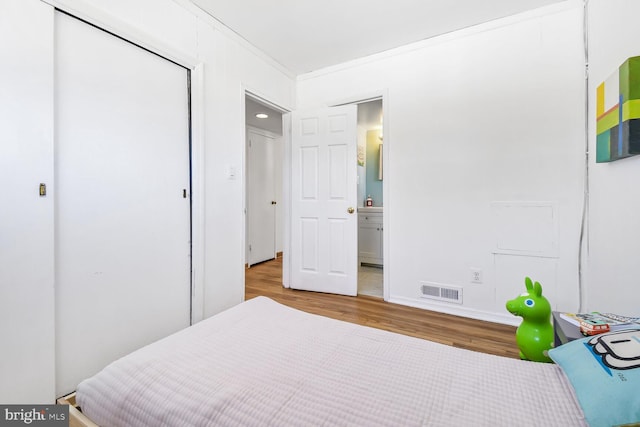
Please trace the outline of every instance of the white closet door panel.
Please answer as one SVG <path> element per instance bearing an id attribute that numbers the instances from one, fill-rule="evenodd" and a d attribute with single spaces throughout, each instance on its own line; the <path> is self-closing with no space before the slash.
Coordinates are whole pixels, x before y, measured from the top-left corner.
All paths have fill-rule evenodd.
<path id="1" fill-rule="evenodd" d="M 189 325 L 190 309 L 190 215 L 189 198 L 183 198 L 183 188 L 189 193 L 189 135 L 187 70 L 125 41 L 66 15 L 57 13 L 55 22 L 56 152 L 56 296 L 57 394 L 73 391 L 78 382 L 124 354 Z"/>
<path id="2" fill-rule="evenodd" d="M 0 403 L 5 404 L 51 404 L 54 400 L 54 307 L 53 276 L 54 268 L 53 197 L 53 47 L 50 39 L 53 29 L 53 8 L 38 0 L 0 0 L 0 125 L 0 385 Z M 48 195 L 39 197 L 39 183 L 48 184 Z"/>

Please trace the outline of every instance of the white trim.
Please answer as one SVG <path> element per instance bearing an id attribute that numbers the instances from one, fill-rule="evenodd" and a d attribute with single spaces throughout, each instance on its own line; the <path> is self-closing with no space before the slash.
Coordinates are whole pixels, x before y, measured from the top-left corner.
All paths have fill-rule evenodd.
<path id="1" fill-rule="evenodd" d="M 282 193 L 283 209 L 283 269 L 282 274 L 283 286 L 290 289 L 291 248 L 291 201 L 292 163 L 291 144 L 292 126 L 291 113 L 285 113 L 282 115 L 283 125 L 283 175 L 283 189 Z"/>
<path id="2" fill-rule="evenodd" d="M 204 154 L 204 65 L 201 61 L 170 46 L 149 34 L 141 31 L 114 16 L 83 2 L 71 0 L 40 0 L 60 10 L 85 21 L 174 62 L 190 70 L 191 74 L 191 124 L 192 202 L 192 215 L 191 219 L 192 233 L 192 281 L 191 322 L 196 323 L 204 318 L 205 254 L 204 229 L 205 225 Z"/>
<path id="3" fill-rule="evenodd" d="M 241 98 L 240 102 L 241 112 L 240 114 L 242 127 L 242 142 L 243 150 L 241 166 L 242 187 L 242 212 L 243 216 L 242 241 L 242 253 L 241 257 L 243 267 L 248 265 L 249 260 L 247 256 L 248 248 L 248 235 L 247 231 L 248 227 L 247 204 L 247 173 L 248 143 L 248 135 L 246 119 L 246 104 L 247 90 L 243 82 L 240 86 L 241 92 Z M 246 272 L 243 272 L 242 279 L 242 301 L 245 301 L 246 289 Z"/>
<path id="4" fill-rule="evenodd" d="M 191 99 L 192 139 L 191 143 L 192 175 L 192 294 L 192 324 L 204 319 L 205 299 L 204 295 L 205 281 L 205 149 L 204 78 L 204 64 L 200 63 L 192 69 L 191 78 Z"/>
<path id="5" fill-rule="evenodd" d="M 287 106 L 282 106 L 273 102 L 269 100 L 267 96 L 263 94 L 259 91 L 249 86 L 250 85 L 242 84 L 245 96 L 259 103 L 263 104 L 272 109 L 283 114 L 293 110 Z"/>
<path id="6" fill-rule="evenodd" d="M 242 177 L 243 181 L 242 190 L 242 201 L 243 205 L 244 225 L 242 235 L 243 260 L 243 265 L 247 265 L 248 261 L 246 256 L 247 240 L 247 166 L 248 146 L 247 135 L 249 130 L 257 133 L 261 133 L 266 136 L 276 138 L 282 138 L 284 155 L 283 155 L 282 188 L 283 207 L 283 222 L 284 226 L 283 235 L 283 286 L 288 288 L 289 278 L 288 269 L 288 260 L 290 252 L 289 235 L 288 225 L 289 215 L 288 207 L 289 195 L 287 192 L 290 184 L 290 171 L 286 168 L 290 168 L 290 155 L 288 152 L 288 141 L 287 137 L 290 133 L 289 109 L 271 101 L 265 96 L 245 83 L 241 83 L 241 109 L 242 138 L 244 150 L 242 165 Z M 282 128 L 283 135 L 278 135 L 262 129 L 247 125 L 246 120 L 246 96 L 254 100 L 266 105 L 275 110 L 282 113 Z M 243 274 L 243 300 L 244 296 L 245 283 Z"/>
<path id="7" fill-rule="evenodd" d="M 391 165 L 391 153 L 393 148 L 389 102 L 390 102 L 388 88 L 381 91 L 382 97 L 384 142 L 382 146 L 382 152 L 383 164 L 385 168 L 384 178 L 382 182 L 383 186 L 384 213 L 383 216 L 383 257 L 385 264 L 383 271 L 383 299 L 389 302 L 391 295 L 391 274 L 393 269 L 390 263 L 392 242 L 390 230 L 390 219 L 393 214 L 393 195 L 390 190 L 393 178 L 389 171 L 389 165 Z"/>
<path id="8" fill-rule="evenodd" d="M 192 70 L 200 61 L 192 56 L 171 46 L 159 39 L 131 25 L 112 15 L 85 2 L 74 0 L 40 0 L 62 11 L 70 14 L 102 29 L 112 33 L 124 39 L 181 65 Z"/>
<path id="9" fill-rule="evenodd" d="M 387 302 L 428 310 L 468 318 L 496 323 L 517 326 L 521 323 L 521 318 L 510 315 L 506 315 L 463 307 L 456 305 L 431 301 L 414 299 L 400 296 L 393 296 Z"/>
<path id="10" fill-rule="evenodd" d="M 458 39 L 516 24 L 521 22 L 559 13 L 579 7 L 583 9 L 583 0 L 567 0 L 514 15 L 494 20 L 436 36 L 371 55 L 338 64 L 307 73 L 301 74 L 297 76 L 297 82 L 311 79 L 344 70 L 402 55 L 431 46 L 437 45 Z"/>
<path id="11" fill-rule="evenodd" d="M 270 131 L 253 126 L 249 125 L 246 126 L 246 131 L 254 133 L 263 136 L 274 139 L 281 138 L 282 136 Z"/>
<path id="12" fill-rule="evenodd" d="M 368 102 L 382 99 L 384 104 L 384 94 L 387 93 L 387 89 L 380 91 L 373 91 L 366 94 L 362 94 L 361 96 L 351 96 L 339 99 L 328 104 L 331 106 L 338 106 L 352 104 L 360 104 Z"/>

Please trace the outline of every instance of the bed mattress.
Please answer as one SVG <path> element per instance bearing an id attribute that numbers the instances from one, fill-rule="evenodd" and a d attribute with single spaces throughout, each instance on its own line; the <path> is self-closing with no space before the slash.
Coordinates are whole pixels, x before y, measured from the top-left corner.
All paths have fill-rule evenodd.
<path id="1" fill-rule="evenodd" d="M 78 386 L 76 400 L 84 413 L 101 426 L 430 426 L 585 426 L 585 421 L 568 381 L 557 365 L 517 360 L 455 348 L 428 341 L 305 313 L 282 305 L 263 296 L 241 304 L 117 360 Z"/>

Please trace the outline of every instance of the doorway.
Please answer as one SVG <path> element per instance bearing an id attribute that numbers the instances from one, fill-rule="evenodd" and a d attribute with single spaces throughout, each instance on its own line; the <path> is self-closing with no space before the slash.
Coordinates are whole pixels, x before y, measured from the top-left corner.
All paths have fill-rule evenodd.
<path id="1" fill-rule="evenodd" d="M 367 295 L 375 292 L 373 296 L 388 300 L 388 290 L 384 285 L 384 278 L 389 272 L 383 270 L 383 237 L 383 232 L 382 159 L 387 157 L 388 148 L 383 148 L 382 118 L 385 92 L 374 97 L 350 100 L 330 107 L 321 107 L 282 115 L 281 127 L 286 130 L 283 140 L 282 175 L 283 193 L 281 206 L 284 220 L 281 234 L 276 231 L 276 236 L 283 238 L 283 287 L 352 295 Z M 354 177 L 348 187 L 353 193 L 348 202 L 349 208 L 343 207 L 349 214 L 356 213 L 353 237 L 344 243 L 351 248 L 353 256 L 346 264 L 352 269 L 350 291 L 346 293 L 323 290 L 298 278 L 292 278 L 294 272 L 313 270 L 312 263 L 301 264 L 300 256 L 294 259 L 295 255 L 306 249 L 307 261 L 317 261 L 315 254 L 322 255 L 324 261 L 331 260 L 334 266 L 345 264 L 343 257 L 330 255 L 310 244 L 303 247 L 291 248 L 294 242 L 299 246 L 304 239 L 291 235 L 296 231 L 314 235 L 312 215 L 308 213 L 304 218 L 296 216 L 293 201 L 326 200 L 313 192 L 318 187 L 309 184 L 318 171 L 325 173 L 337 173 L 336 178 L 341 176 L 342 165 L 347 176 Z M 375 262 L 363 260 L 365 271 L 373 274 L 361 274 L 363 280 L 373 279 L 375 291 L 364 289 L 358 291 L 358 268 L 362 266 L 358 256 L 358 230 L 360 209 L 365 213 L 372 213 L 377 210 L 379 223 L 373 240 L 377 240 Z M 333 168 L 324 169 L 317 161 L 321 158 L 313 155 L 321 152 L 312 144 L 306 144 L 302 153 L 298 133 L 308 137 L 328 127 L 335 138 L 346 126 L 352 126 L 351 140 L 353 144 L 347 157 L 338 155 L 344 151 L 337 140 L 332 143 L 329 151 L 324 156 L 325 161 L 331 156 Z M 371 130 L 378 146 L 369 152 L 376 157 L 370 163 L 377 175 L 376 182 L 368 186 L 371 191 L 376 184 L 380 187 L 372 206 L 366 207 L 366 137 Z M 336 180 L 331 182 L 333 205 L 340 198 L 342 186 Z M 353 107 L 351 118 L 344 117 L 336 110 L 340 105 Z M 357 144 L 364 146 L 361 150 L 363 163 L 361 173 L 357 169 L 358 155 Z M 295 161 L 313 169 L 304 173 L 295 169 Z M 332 232 L 323 240 L 340 241 L 340 234 Z M 345 223 L 337 220 L 334 215 L 333 228 Z M 255 116 L 247 112 L 247 124 Z M 256 99 L 247 93 L 249 98 L 261 104 L 262 99 Z M 331 272 L 334 277 L 339 275 L 334 268 Z M 247 251 L 250 237 L 247 229 Z M 302 187 L 299 179 L 306 180 Z M 268 107 L 272 105 L 267 102 L 262 107 Z M 347 169 L 353 165 L 352 174 Z M 247 164 L 246 173 L 252 168 Z M 307 193 L 301 194 L 303 188 Z"/>
<path id="2" fill-rule="evenodd" d="M 383 222 L 384 212 L 382 156 L 383 144 L 383 102 L 381 98 L 362 102 L 357 104 L 358 110 L 357 128 L 358 142 L 358 247 L 358 295 L 365 295 L 383 298 L 383 267 L 384 263 L 383 250 Z"/>
<path id="3" fill-rule="evenodd" d="M 256 97 L 246 94 L 245 99 L 246 148 L 246 185 L 245 264 L 248 268 L 255 264 L 274 259 L 283 253 L 283 215 L 282 192 L 283 150 L 282 113 Z"/>

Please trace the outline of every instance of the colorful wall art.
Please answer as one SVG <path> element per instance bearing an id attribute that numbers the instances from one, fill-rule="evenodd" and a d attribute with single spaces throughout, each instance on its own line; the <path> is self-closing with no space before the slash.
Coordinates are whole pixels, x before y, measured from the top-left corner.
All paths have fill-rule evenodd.
<path id="1" fill-rule="evenodd" d="M 596 159 L 597 163 L 609 162 L 640 154 L 640 56 L 627 59 L 612 75 L 597 87 L 596 104 Z"/>

